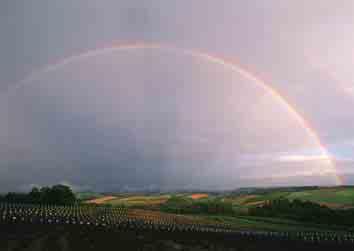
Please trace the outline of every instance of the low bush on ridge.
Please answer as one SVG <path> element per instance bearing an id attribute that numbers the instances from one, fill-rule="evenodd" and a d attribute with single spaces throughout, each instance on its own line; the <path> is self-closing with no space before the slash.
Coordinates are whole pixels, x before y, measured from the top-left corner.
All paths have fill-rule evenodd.
<path id="1" fill-rule="evenodd" d="M 225 215 L 234 215 L 234 211 L 232 205 L 232 203 L 226 202 L 220 199 L 216 198 L 210 198 L 206 199 L 196 200 L 189 198 L 178 196 L 173 196 L 165 202 L 161 207 L 162 211 L 180 214 L 202 214 Z"/>

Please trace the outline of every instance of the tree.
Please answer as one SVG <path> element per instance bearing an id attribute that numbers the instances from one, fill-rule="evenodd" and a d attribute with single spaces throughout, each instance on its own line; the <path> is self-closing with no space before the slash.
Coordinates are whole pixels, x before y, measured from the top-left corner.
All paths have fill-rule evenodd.
<path id="1" fill-rule="evenodd" d="M 28 194 L 24 193 L 11 193 L 11 192 L 4 196 L 2 200 L 7 202 L 16 203 L 39 203 L 43 204 L 66 205 L 70 205 L 76 203 L 76 198 L 73 192 L 70 187 L 63 185 L 56 185 L 52 187 L 43 187 L 39 189 L 36 187 L 32 188 L 32 189 Z"/>
<path id="2" fill-rule="evenodd" d="M 28 196 L 29 196 L 29 201 L 30 199 L 31 203 L 39 203 L 41 198 L 41 194 L 40 190 L 36 187 L 33 187 L 31 191 Z"/>
<path id="3" fill-rule="evenodd" d="M 76 199 L 75 195 L 71 189 L 71 188 L 65 185 L 56 185 L 52 187 L 49 194 L 50 198 L 50 202 L 53 202 L 50 204 L 63 204 L 61 205 L 74 204 L 76 200 Z"/>

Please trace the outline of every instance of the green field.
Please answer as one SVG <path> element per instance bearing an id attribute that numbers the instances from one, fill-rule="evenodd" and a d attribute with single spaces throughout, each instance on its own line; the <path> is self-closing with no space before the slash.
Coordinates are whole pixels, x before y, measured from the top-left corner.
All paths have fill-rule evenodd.
<path id="1" fill-rule="evenodd" d="M 101 194 L 96 192 L 79 192 L 75 194 L 78 199 L 81 200 L 85 200 L 83 201 L 99 198 L 105 196 Z"/>
<path id="2" fill-rule="evenodd" d="M 244 230 L 250 230 L 248 229 L 263 231 L 289 232 L 298 231 L 305 231 L 309 232 L 313 231 L 317 232 L 328 231 L 345 232 L 344 228 L 314 224 L 310 223 L 306 224 L 292 220 L 276 218 L 259 217 L 245 216 L 232 217 L 226 216 L 205 216 L 205 218 L 221 223 L 230 225 L 233 228 Z"/>
<path id="3" fill-rule="evenodd" d="M 331 208 L 350 208 L 354 207 L 354 188 L 321 188 L 310 190 L 290 192 L 282 191 L 273 191 L 268 193 L 260 194 L 254 194 L 242 195 L 231 197 L 226 198 L 233 203 L 235 207 L 243 208 L 247 208 L 256 206 L 260 205 L 269 200 L 279 199 L 282 198 L 291 200 L 298 199 L 304 201 L 309 201 L 320 204 L 325 205 Z"/>
<path id="4" fill-rule="evenodd" d="M 130 207 L 140 207 L 151 208 L 156 207 L 166 202 L 170 197 L 170 195 L 152 195 L 146 196 L 148 195 L 140 196 L 135 195 L 131 196 L 125 196 L 119 197 L 116 199 L 110 200 L 106 202 L 106 204 L 116 206 L 122 205 Z"/>
<path id="5" fill-rule="evenodd" d="M 343 189 L 339 188 L 334 188 L 332 189 L 322 189 L 303 192 L 297 192 L 289 194 L 286 198 L 293 199 L 308 200 L 317 203 L 324 204 L 330 207 L 338 208 L 345 207 L 354 207 L 354 188 L 347 188 Z"/>

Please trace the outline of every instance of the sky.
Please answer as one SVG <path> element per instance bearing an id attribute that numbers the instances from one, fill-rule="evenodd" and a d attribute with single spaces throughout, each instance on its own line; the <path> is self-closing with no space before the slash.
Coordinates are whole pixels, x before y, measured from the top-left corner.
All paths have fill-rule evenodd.
<path id="1" fill-rule="evenodd" d="M 70 184 L 78 190 L 161 189 L 230 189 L 243 186 L 352 184 L 354 179 L 354 70 L 354 5 L 353 1 L 299 0 L 293 1 L 185 0 L 173 1 L 113 0 L 95 1 L 79 0 L 45 1 L 5 0 L 0 3 L 0 191 L 25 190 L 34 185 L 40 186 L 57 183 Z"/>

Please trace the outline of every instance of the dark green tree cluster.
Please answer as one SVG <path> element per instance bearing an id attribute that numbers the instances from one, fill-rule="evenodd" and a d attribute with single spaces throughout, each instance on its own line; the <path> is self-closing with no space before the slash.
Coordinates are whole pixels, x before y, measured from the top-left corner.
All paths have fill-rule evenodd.
<path id="1" fill-rule="evenodd" d="M 4 202 L 15 203 L 28 203 L 41 204 L 64 205 L 71 205 L 75 203 L 76 199 L 75 195 L 70 187 L 64 185 L 58 184 L 60 185 L 55 185 L 51 187 L 45 187 L 39 188 L 35 187 L 28 193 L 15 193 L 11 192 L 5 195 L 0 197 L 0 201 Z"/>
<path id="2" fill-rule="evenodd" d="M 200 214 L 223 215 L 233 215 L 234 213 L 231 203 L 225 202 L 220 199 L 214 198 L 216 199 L 206 199 L 194 200 L 189 198 L 178 196 L 172 196 L 168 201 L 161 206 L 161 210 L 167 212 L 182 214 Z"/>
<path id="3" fill-rule="evenodd" d="M 295 200 L 291 201 L 287 199 L 278 199 L 276 200 L 272 200 L 267 202 L 263 205 L 259 207 L 253 208 L 249 210 L 249 214 L 255 216 L 274 217 L 278 217 L 292 219 L 302 221 L 331 225 L 354 226 L 354 209 L 346 209 L 348 210 L 340 209 L 335 210 L 319 204 L 308 201 Z"/>

